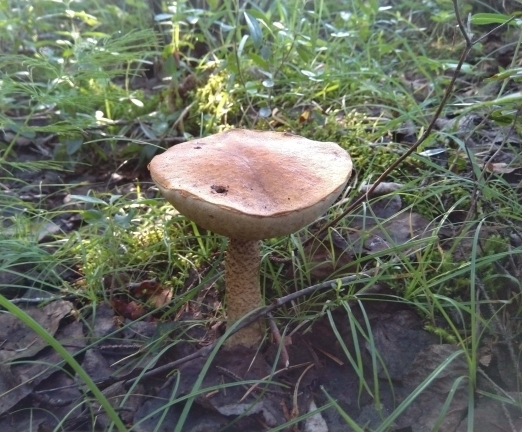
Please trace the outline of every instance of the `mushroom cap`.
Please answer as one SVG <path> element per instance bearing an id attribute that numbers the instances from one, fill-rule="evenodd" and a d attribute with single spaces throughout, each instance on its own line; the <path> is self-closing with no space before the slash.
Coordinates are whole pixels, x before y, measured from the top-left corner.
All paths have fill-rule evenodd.
<path id="1" fill-rule="evenodd" d="M 207 230 L 229 237 L 247 240 L 257 240 L 290 234 L 312 222 L 325 212 L 344 189 L 352 170 L 352 162 L 347 152 L 335 143 L 313 141 L 293 134 L 268 131 L 254 131 L 235 129 L 176 145 L 160 155 L 154 157 L 149 165 L 151 176 L 163 195 L 180 213 Z"/>

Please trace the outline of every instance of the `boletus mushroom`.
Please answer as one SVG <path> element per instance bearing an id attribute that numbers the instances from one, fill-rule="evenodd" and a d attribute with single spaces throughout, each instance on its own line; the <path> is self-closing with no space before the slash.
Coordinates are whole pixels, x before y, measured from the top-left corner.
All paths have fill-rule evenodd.
<path id="1" fill-rule="evenodd" d="M 353 166 L 348 153 L 335 143 L 313 141 L 293 134 L 268 131 L 254 131 L 235 129 L 180 144 L 153 158 L 149 166 L 152 178 L 165 198 L 183 215 L 209 231 L 228 237 L 225 265 L 226 309 L 229 322 L 234 322 L 252 310 L 263 305 L 259 279 L 260 261 L 260 240 L 290 234 L 313 222 L 328 209 L 347 184 Z M 227 347 L 242 345 L 250 347 L 260 341 L 265 326 L 259 321 L 232 335 L 226 343 Z"/>

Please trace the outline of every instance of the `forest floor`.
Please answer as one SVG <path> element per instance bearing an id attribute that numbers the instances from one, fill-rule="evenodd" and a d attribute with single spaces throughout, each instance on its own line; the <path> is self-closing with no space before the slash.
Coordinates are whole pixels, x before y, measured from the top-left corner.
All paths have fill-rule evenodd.
<path id="1" fill-rule="evenodd" d="M 496 8 L 479 5 L 410 5 L 406 2 L 322 1 L 294 10 L 284 2 L 207 2 L 208 10 L 194 2 L 178 2 L 158 11 L 130 1 L 104 6 L 92 1 L 70 3 L 36 1 L 0 6 L 0 138 L 0 252 L 0 431 L 276 431 L 331 432 L 352 431 L 522 431 L 522 354 L 522 230 L 521 23 L 514 0 Z M 261 280 L 266 306 L 246 320 L 264 319 L 270 331 L 255 349 L 221 347 L 232 328 L 227 327 L 223 263 L 227 240 L 189 222 L 161 197 L 146 167 L 152 157 L 175 144 L 232 128 L 245 128 L 291 132 L 312 139 L 337 142 L 351 154 L 355 168 L 347 188 L 325 216 L 296 234 L 263 242 Z"/>

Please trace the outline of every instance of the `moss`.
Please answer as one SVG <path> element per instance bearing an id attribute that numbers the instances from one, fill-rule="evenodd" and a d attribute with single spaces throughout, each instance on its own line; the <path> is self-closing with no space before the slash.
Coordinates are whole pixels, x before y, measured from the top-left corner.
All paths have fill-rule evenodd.
<path id="1" fill-rule="evenodd" d="M 504 285 L 498 283 L 498 276 L 499 272 L 497 266 L 499 262 L 498 255 L 509 252 L 509 240 L 498 234 L 494 234 L 487 237 L 482 243 L 482 247 L 478 249 L 477 266 L 476 273 L 479 279 L 484 282 L 484 287 L 489 296 L 495 296 L 496 291 Z M 452 253 L 448 251 L 440 253 L 438 249 L 434 249 L 431 253 L 426 255 L 424 261 L 430 264 L 425 276 L 426 280 L 432 280 L 439 276 L 447 274 L 454 274 L 458 268 L 469 263 L 469 259 L 457 261 Z M 440 284 L 437 293 L 461 301 L 469 301 L 470 283 L 469 271 Z M 466 245 L 465 248 L 471 248 L 471 245 Z M 496 257 L 488 261 L 488 257 Z"/>
<path id="2" fill-rule="evenodd" d="M 234 91 L 230 86 L 229 76 L 224 70 L 210 75 L 204 84 L 196 89 L 194 93 L 194 104 L 190 112 L 191 117 L 194 117 L 201 121 L 201 128 L 204 134 L 216 133 L 227 129 L 235 119 L 239 112 L 239 104 L 235 97 Z"/>
<path id="3" fill-rule="evenodd" d="M 291 123 L 293 132 L 318 141 L 334 141 L 349 152 L 352 158 L 354 165 L 360 176 L 370 173 L 380 174 L 399 158 L 403 151 L 398 144 L 390 143 L 379 145 L 371 145 L 375 138 L 375 134 L 366 115 L 354 110 L 346 114 L 341 115 L 335 113 L 307 123 L 300 124 L 298 120 Z M 408 158 L 398 166 L 395 175 L 401 175 L 401 171 L 405 170 L 409 172 L 418 170 L 419 162 L 412 158 Z"/>
<path id="4" fill-rule="evenodd" d="M 178 221 L 170 221 L 166 227 L 151 222 L 143 224 L 135 229 L 131 230 L 116 226 L 110 228 L 103 236 L 95 237 L 97 240 L 84 240 L 75 251 L 83 256 L 82 264 L 80 270 L 88 281 L 92 281 L 95 285 L 100 283 L 103 276 L 117 272 L 130 272 L 137 271 L 170 276 L 170 281 L 174 287 L 184 285 L 190 270 L 201 267 L 205 257 L 194 252 L 199 250 L 197 243 L 190 229 L 190 225 L 183 218 Z"/>
<path id="5" fill-rule="evenodd" d="M 195 136 L 203 136 L 229 129 L 231 124 L 235 124 L 240 111 L 241 93 L 238 85 L 233 85 L 229 74 L 225 71 L 213 72 L 210 66 L 208 71 L 204 71 L 199 77 L 192 73 L 180 80 L 173 81 L 166 91 L 161 96 L 163 103 L 161 109 L 168 115 L 176 114 L 183 115 L 182 121 L 176 122 L 180 133 L 187 132 Z M 188 114 L 184 111 L 189 110 Z"/>
<path id="6" fill-rule="evenodd" d="M 456 345 L 458 342 L 457 338 L 447 330 L 443 328 L 426 324 L 424 327 L 424 330 L 435 335 L 439 337 L 443 343 L 447 343 L 451 344 Z"/>
<path id="7" fill-rule="evenodd" d="M 490 256 L 496 254 L 500 254 L 509 251 L 509 239 L 498 234 L 494 234 L 489 236 L 484 243 L 483 247 L 483 251 L 484 256 Z"/>

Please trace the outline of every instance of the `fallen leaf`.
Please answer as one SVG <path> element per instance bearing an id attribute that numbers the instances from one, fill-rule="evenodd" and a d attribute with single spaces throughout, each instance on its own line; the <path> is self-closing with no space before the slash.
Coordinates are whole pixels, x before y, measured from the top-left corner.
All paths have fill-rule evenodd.
<path id="1" fill-rule="evenodd" d="M 170 302 L 172 299 L 172 291 L 169 289 L 164 289 L 159 292 L 155 293 L 149 300 L 155 308 L 158 308 L 163 306 Z"/>
<path id="2" fill-rule="evenodd" d="M 373 327 L 374 341 L 375 346 L 381 357 L 386 369 L 379 365 L 379 377 L 383 379 L 391 379 L 394 381 L 400 381 L 409 371 L 418 353 L 432 344 L 436 342 L 437 338 L 422 329 L 422 323 L 420 319 L 410 311 L 406 310 L 401 310 L 383 319 L 378 319 Z"/>
<path id="3" fill-rule="evenodd" d="M 306 110 L 302 112 L 299 118 L 299 123 L 302 124 L 302 123 L 309 122 L 311 119 L 310 110 Z"/>
<path id="4" fill-rule="evenodd" d="M 54 350 L 43 350 L 35 353 L 36 356 L 29 363 L 18 359 L 16 364 L 12 365 L 5 361 L 6 352 L 0 352 L 0 415 L 13 407 L 20 401 L 31 393 L 34 387 L 44 380 L 50 375 L 56 372 L 57 366 L 63 364 L 63 357 Z M 81 322 L 73 322 L 68 325 L 61 328 L 55 333 L 55 337 L 69 353 L 75 354 L 84 347 L 86 343 Z M 11 430 L 1 428 L 0 430 Z"/>
<path id="5" fill-rule="evenodd" d="M 401 428 L 410 427 L 412 432 L 432 431 L 438 421 L 447 399 L 451 392 L 455 390 L 448 408 L 439 425 L 437 431 L 452 432 L 456 430 L 468 410 L 468 381 L 461 377 L 467 377 L 469 373 L 467 364 L 463 354 L 446 364 L 444 368 L 415 399 L 398 419 L 396 424 Z M 406 390 L 402 395 L 402 400 L 413 391 L 449 357 L 458 350 L 455 346 L 443 344 L 441 345 L 432 345 L 418 353 L 409 372 L 404 378 L 403 382 Z M 460 378 L 460 383 L 454 388 Z"/>
<path id="6" fill-rule="evenodd" d="M 32 331 L 17 317 L 11 314 L 8 313 L 0 315 L 0 340 L 4 341 L 1 347 L 0 353 L 4 361 L 30 357 L 33 356 L 44 348 L 48 346 L 47 342 Z M 59 300 L 50 303 L 42 307 L 28 307 L 24 311 L 37 322 L 43 328 L 52 335 L 54 335 L 59 326 L 60 322 L 73 308 L 71 303 Z"/>
<path id="7" fill-rule="evenodd" d="M 133 392 L 129 395 L 124 381 L 120 381 L 103 390 L 103 393 L 112 406 L 119 411 L 119 415 L 126 424 L 132 424 L 134 417 L 134 415 L 138 408 L 142 406 L 145 398 L 144 393 L 144 386 L 140 384 L 133 387 Z M 105 412 L 96 401 L 93 405 L 93 410 L 99 414 L 96 417 L 96 426 L 101 427 L 101 430 L 108 430 L 112 422 Z M 125 409 L 121 409 L 121 404 L 125 399 Z"/>
<path id="8" fill-rule="evenodd" d="M 506 163 L 501 162 L 495 163 L 491 162 L 487 162 L 485 165 L 486 170 L 489 172 L 499 174 L 508 174 L 520 169 L 522 169 L 522 167 L 510 167 L 510 165 Z"/>
<path id="9" fill-rule="evenodd" d="M 312 400 L 309 406 L 309 413 L 313 414 L 305 420 L 304 432 L 328 432 L 329 430 L 326 422 L 320 412 L 316 412 L 318 408 L 313 400 Z"/>
<path id="10" fill-rule="evenodd" d="M 510 393 L 500 395 L 505 398 L 508 397 L 512 399 L 513 403 L 503 403 L 488 397 L 480 397 L 474 410 L 473 432 L 513 431 L 522 431 L 522 420 L 520 407 L 522 403 L 522 393 L 516 392 Z M 468 432 L 468 418 L 466 417 L 460 424 L 456 432 Z"/>

